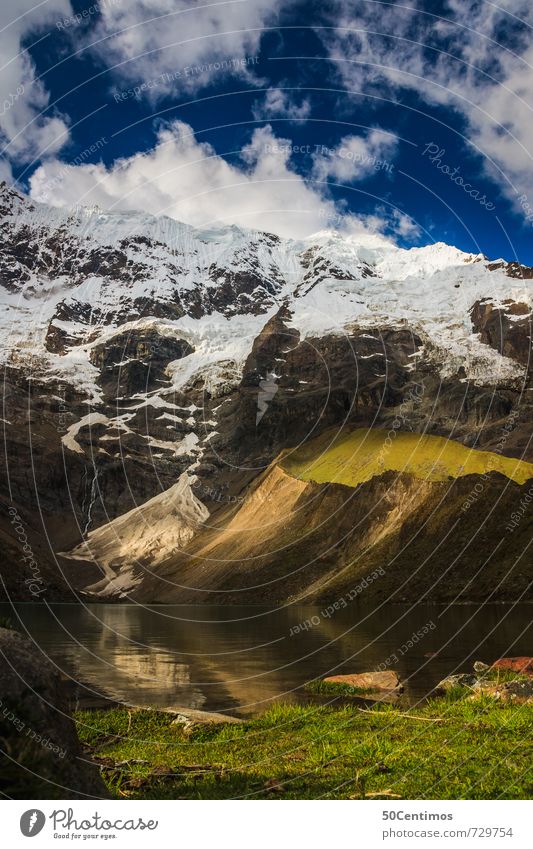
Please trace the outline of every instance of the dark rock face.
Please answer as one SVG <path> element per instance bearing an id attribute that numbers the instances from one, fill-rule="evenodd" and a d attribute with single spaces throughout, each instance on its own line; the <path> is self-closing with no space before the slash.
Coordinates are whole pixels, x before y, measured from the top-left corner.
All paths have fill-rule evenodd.
<path id="1" fill-rule="evenodd" d="M 311 290 L 323 280 L 328 277 L 332 277 L 338 280 L 356 280 L 357 276 L 344 269 L 340 268 L 323 256 L 319 247 L 313 246 L 305 251 L 302 255 L 302 263 L 306 271 L 302 282 L 299 289 L 300 293 Z M 360 274 L 365 278 L 374 276 L 374 271 L 367 263 L 361 262 Z"/>
<path id="2" fill-rule="evenodd" d="M 61 327 L 52 320 L 48 327 L 45 339 L 45 346 L 47 351 L 53 354 L 65 354 L 70 347 L 80 344 L 83 341 L 91 341 L 91 332 L 84 333 L 82 337 Z"/>
<path id="3" fill-rule="evenodd" d="M 68 713 L 66 696 L 63 683 L 58 672 L 32 643 L 16 632 L 0 628 L 0 789 L 4 797 L 19 799 L 58 799 L 106 798 L 108 794 L 96 766 L 91 765 L 82 753 L 75 726 Z"/>
<path id="4" fill-rule="evenodd" d="M 533 268 L 521 264 L 515 261 L 510 262 L 500 261 L 502 262 L 489 263 L 487 267 L 489 271 L 504 269 L 508 277 L 525 280 L 533 279 Z"/>
<path id="5" fill-rule="evenodd" d="M 56 560 L 46 543 L 41 527 L 37 525 L 33 512 L 13 505 L 0 504 L 0 544 L 2 552 L 1 574 L 8 598 L 12 601 L 41 601 L 45 599 L 48 603 L 69 601 L 73 602 L 78 600 L 74 591 L 68 588 L 57 566 Z M 53 521 L 49 515 L 46 519 Z"/>
<path id="6" fill-rule="evenodd" d="M 264 312 L 275 302 L 273 297 L 277 292 L 277 287 L 270 280 L 266 280 L 254 271 L 240 272 L 229 272 L 212 265 L 209 271 L 210 277 L 218 283 L 209 298 L 210 311 L 217 310 L 232 315 L 246 313 L 259 314 Z"/>
<path id="7" fill-rule="evenodd" d="M 482 341 L 505 356 L 509 357 L 526 366 L 531 366 L 532 317 L 527 304 L 508 300 L 500 306 L 489 300 L 476 302 L 471 309 L 471 318 L 474 331 L 479 333 Z"/>
<path id="8" fill-rule="evenodd" d="M 378 414 L 392 408 L 417 387 L 417 380 L 410 370 L 412 359 L 421 343 L 419 337 L 407 330 L 384 328 L 372 333 L 354 330 L 344 335 L 331 335 L 300 340 L 299 333 L 290 327 L 290 312 L 283 307 L 265 326 L 256 339 L 246 363 L 238 392 L 224 410 L 225 417 L 221 425 L 222 437 L 216 443 L 217 454 L 235 458 L 238 463 L 264 467 L 282 450 L 318 434 L 329 427 L 373 421 Z"/>
<path id="9" fill-rule="evenodd" d="M 45 341 L 46 350 L 52 353 L 65 354 L 71 348 L 77 345 L 89 343 L 98 338 L 101 326 L 106 326 L 116 323 L 124 323 L 137 320 L 145 315 L 166 319 L 178 319 L 186 313 L 180 304 L 169 300 L 160 302 L 156 300 L 152 301 L 146 298 L 136 298 L 122 309 L 104 313 L 89 303 L 84 303 L 74 300 L 59 303 L 47 329 Z M 60 323 L 72 323 L 73 329 L 67 329 Z"/>
<path id="10" fill-rule="evenodd" d="M 189 355 L 195 350 L 185 339 L 162 336 L 155 331 L 132 331 L 114 335 L 111 340 L 94 346 L 90 353 L 90 362 L 99 369 L 102 376 L 100 381 L 106 397 L 110 400 L 152 390 L 158 385 L 166 381 L 165 371 L 169 363 Z"/>
<path id="11" fill-rule="evenodd" d="M 32 380 L 15 368 L 5 368 L 4 373 L 4 416 L 10 424 L 5 429 L 4 444 L 1 450 L 4 473 L 0 478 L 0 498 L 7 505 L 11 503 L 28 511 L 36 512 L 34 527 L 37 528 L 39 506 L 45 513 L 59 511 L 71 512 L 70 494 L 76 493 L 83 471 L 83 465 L 77 456 L 69 458 L 68 469 L 61 457 L 61 437 L 72 422 L 85 414 L 84 399 L 70 387 L 52 381 L 45 388 L 39 385 L 38 375 Z"/>

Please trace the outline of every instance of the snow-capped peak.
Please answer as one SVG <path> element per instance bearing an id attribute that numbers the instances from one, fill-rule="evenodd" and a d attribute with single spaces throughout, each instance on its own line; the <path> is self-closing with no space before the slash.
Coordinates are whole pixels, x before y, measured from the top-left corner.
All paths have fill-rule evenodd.
<path id="1" fill-rule="evenodd" d="M 105 211 L 95 208 L 60 209 L 33 202 L 3 184 L 0 188 L 3 249 L 0 253 L 0 288 L 2 295 L 4 360 L 16 349 L 19 359 L 25 352 L 41 358 L 45 368 L 64 371 L 69 357 L 90 384 L 90 368 L 80 366 L 89 353 L 88 343 L 114 328 L 148 319 L 169 323 L 178 336 L 187 327 L 187 333 L 202 336 L 203 361 L 212 363 L 223 355 L 220 339 L 232 347 L 234 362 L 246 356 L 249 340 L 246 324 L 255 332 L 283 303 L 292 313 L 292 322 L 302 337 L 339 332 L 355 324 L 370 327 L 406 323 L 443 351 L 442 359 L 464 357 L 466 363 L 493 356 L 472 335 L 470 311 L 475 302 L 488 298 L 498 304 L 508 299 L 532 305 L 531 275 L 507 274 L 507 263 L 489 263 L 483 255 L 466 253 L 442 242 L 403 250 L 378 234 L 347 234 L 325 229 L 304 240 L 285 240 L 273 235 L 229 225 L 199 229 L 164 216 L 157 217 L 140 212 Z M 184 370 L 189 377 L 195 369 L 192 359 Z M 512 371 L 516 364 L 502 364 Z"/>

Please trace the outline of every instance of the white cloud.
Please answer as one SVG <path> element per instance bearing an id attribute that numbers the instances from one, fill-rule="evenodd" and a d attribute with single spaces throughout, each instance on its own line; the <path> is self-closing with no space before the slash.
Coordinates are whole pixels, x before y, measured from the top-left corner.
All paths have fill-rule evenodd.
<path id="1" fill-rule="evenodd" d="M 195 92 L 227 73 L 232 73 L 247 78 L 253 77 L 255 64 L 252 60 L 258 55 L 263 29 L 275 23 L 284 0 L 223 0 L 194 4 L 187 0 L 136 0 L 132 2 L 113 2 L 109 0 L 101 6 L 101 14 L 96 28 L 85 36 L 87 44 L 96 44 L 93 48 L 116 75 L 136 83 L 150 83 L 168 74 L 172 85 L 181 92 Z M 171 93 L 168 85 L 149 85 L 143 90 L 153 101 Z"/>
<path id="2" fill-rule="evenodd" d="M 54 115 L 46 116 L 42 114 L 49 103 L 49 95 L 43 82 L 36 80 L 35 68 L 28 52 L 23 49 L 21 40 L 39 36 L 46 28 L 54 25 L 60 17 L 71 13 L 70 3 L 66 0 L 49 0 L 39 6 L 34 0 L 2 0 L 0 7 L 0 53 L 2 60 L 0 71 L 0 138 L 4 155 L 16 162 L 30 162 L 44 155 L 54 155 L 68 140 L 68 128 L 62 117 Z"/>
<path id="3" fill-rule="evenodd" d="M 398 209 L 389 210 L 378 210 L 382 215 L 383 219 L 388 218 L 388 230 L 393 233 L 398 237 L 409 242 L 415 242 L 422 234 L 422 227 L 410 216 Z"/>
<path id="4" fill-rule="evenodd" d="M 394 166 L 392 161 L 397 151 L 398 141 L 395 137 L 373 128 L 366 137 L 353 135 L 345 136 L 333 150 L 323 149 L 315 154 L 313 172 L 316 179 L 322 180 L 331 179 L 340 184 L 349 184 L 361 181 L 380 171 L 391 173 Z"/>
<path id="5" fill-rule="evenodd" d="M 10 184 L 13 183 L 13 177 L 11 167 L 9 162 L 4 158 L 0 158 L 0 182 L 4 181 Z"/>
<path id="6" fill-rule="evenodd" d="M 447 0 L 444 20 L 423 13 L 409 0 L 398 6 L 375 3 L 354 4 L 351 0 L 336 0 L 332 15 L 339 30 L 322 31 L 322 37 L 345 87 L 395 99 L 399 89 L 412 89 L 427 103 L 447 105 L 461 115 L 465 123 L 465 137 L 478 148 L 486 169 L 512 198 L 524 191 L 533 195 L 533 169 L 531 128 L 533 107 L 533 48 L 531 42 L 533 15 L 531 0 L 500 0 L 499 4 L 466 0 Z"/>
<path id="7" fill-rule="evenodd" d="M 241 153 L 241 161 L 236 164 L 226 162 L 208 143 L 197 141 L 190 125 L 177 121 L 160 128 L 154 149 L 118 161 L 107 169 L 103 164 L 69 165 L 56 159 L 43 163 L 31 177 L 31 195 L 34 199 L 60 206 L 72 206 L 79 203 L 99 206 L 104 209 L 141 210 L 157 215 L 164 214 L 196 226 L 207 226 L 222 222 L 278 233 L 283 236 L 301 238 L 328 227 L 360 233 L 384 231 L 396 227 L 394 217 L 342 215 L 320 187 L 313 186 L 290 167 L 290 142 L 274 135 L 271 126 L 257 129 Z"/>
<path id="8" fill-rule="evenodd" d="M 308 98 L 304 97 L 298 101 L 292 93 L 285 91 L 281 88 L 269 88 L 266 93 L 263 100 L 258 100 L 254 105 L 252 111 L 253 115 L 256 120 L 268 120 L 274 118 L 287 118 L 293 123 L 298 123 L 304 121 L 308 118 L 311 112 L 311 104 Z"/>

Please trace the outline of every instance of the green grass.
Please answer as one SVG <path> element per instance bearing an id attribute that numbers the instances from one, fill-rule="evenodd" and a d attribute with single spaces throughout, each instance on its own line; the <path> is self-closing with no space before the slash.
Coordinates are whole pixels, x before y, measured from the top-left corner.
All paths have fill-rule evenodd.
<path id="1" fill-rule="evenodd" d="M 456 441 L 437 436 L 431 436 L 372 428 L 337 432 L 329 431 L 285 456 L 280 462 L 281 467 L 289 474 L 302 480 L 320 483 L 336 483 L 354 487 L 387 471 L 404 472 L 428 481 L 443 481 L 471 474 L 481 475 L 492 471 L 496 471 L 521 485 L 533 477 L 533 464 L 486 451 L 469 448 Z"/>
<path id="2" fill-rule="evenodd" d="M 527 675 L 509 669 L 491 668 L 479 675 L 480 680 L 498 684 L 513 682 L 526 682 L 532 679 Z"/>
<path id="3" fill-rule="evenodd" d="M 172 715 L 149 711 L 121 710 L 77 713 L 78 732 L 87 749 L 87 753 L 102 763 L 102 773 L 111 793 L 119 798 L 189 799 L 266 798 L 294 799 L 343 798 L 463 799 L 532 798 L 531 734 L 533 727 L 533 705 L 509 706 L 483 696 L 471 700 L 454 693 L 451 697 L 432 700 L 406 713 L 396 706 L 380 705 L 368 710 L 354 706 L 330 707 L 277 705 L 262 716 L 239 725 L 184 726 L 172 724 Z"/>
<path id="4" fill-rule="evenodd" d="M 320 695 L 336 695 L 359 696 L 365 696 L 381 692 L 376 688 L 367 688 L 354 686 L 347 683 L 339 682 L 331 682 L 323 680 L 311 681 L 305 685 L 305 689 L 309 692 Z"/>

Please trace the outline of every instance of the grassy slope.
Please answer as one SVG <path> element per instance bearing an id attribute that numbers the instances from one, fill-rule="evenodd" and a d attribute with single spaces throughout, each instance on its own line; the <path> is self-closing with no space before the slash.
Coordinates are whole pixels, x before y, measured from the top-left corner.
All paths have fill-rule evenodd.
<path id="1" fill-rule="evenodd" d="M 366 712 L 353 707 L 275 706 L 261 717 L 240 725 L 198 726 L 191 729 L 172 724 L 172 716 L 164 713 L 120 710 L 77 714 L 78 732 L 94 758 L 106 758 L 103 776 L 113 794 L 121 798 L 185 798 L 212 799 L 241 797 L 314 799 L 321 798 L 412 798 L 453 799 L 532 798 L 533 782 L 530 739 L 533 726 L 533 705 L 508 707 L 483 696 L 470 701 L 454 693 L 443 699 L 433 700 L 405 715 L 397 708 L 383 705 Z"/>
<path id="2" fill-rule="evenodd" d="M 290 474 L 303 480 L 321 483 L 333 482 L 354 487 L 388 470 L 410 473 L 421 479 L 432 481 L 442 481 L 471 474 L 481 475 L 491 471 L 499 472 L 517 483 L 522 484 L 533 477 L 533 464 L 485 451 L 467 448 L 459 442 L 436 436 L 425 436 L 397 431 L 388 439 L 388 431 L 375 428 L 341 432 L 339 436 L 330 431 L 287 456 L 281 462 L 282 468 Z"/>

